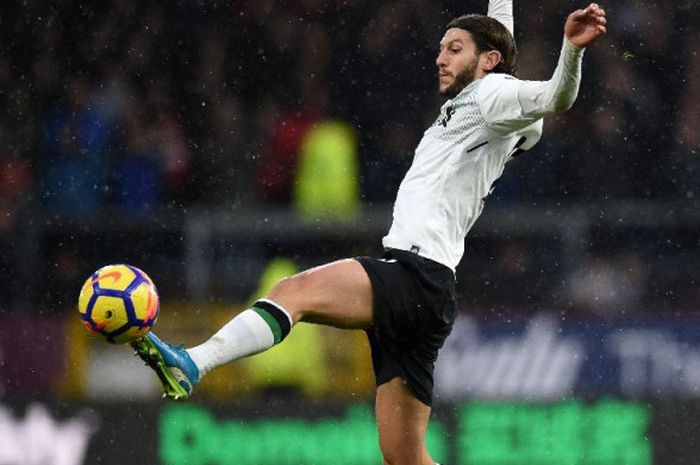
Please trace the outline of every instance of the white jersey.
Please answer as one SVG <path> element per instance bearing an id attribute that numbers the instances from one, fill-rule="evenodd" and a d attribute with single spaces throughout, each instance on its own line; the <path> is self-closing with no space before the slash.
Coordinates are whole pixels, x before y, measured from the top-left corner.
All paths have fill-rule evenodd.
<path id="1" fill-rule="evenodd" d="M 558 65 L 550 81 L 524 81 L 505 74 L 490 74 L 471 83 L 455 97 L 444 104 L 435 123 L 427 129 L 415 152 L 413 163 L 400 186 L 394 206 L 392 227 L 383 240 L 384 247 L 411 251 L 455 270 L 464 253 L 464 238 L 482 211 L 485 197 L 489 194 L 495 180 L 501 176 L 506 163 L 517 149 L 528 150 L 539 140 L 542 132 L 542 116 L 568 109 L 576 98 L 580 79 L 580 69 L 583 50 L 576 48 L 565 39 Z"/>

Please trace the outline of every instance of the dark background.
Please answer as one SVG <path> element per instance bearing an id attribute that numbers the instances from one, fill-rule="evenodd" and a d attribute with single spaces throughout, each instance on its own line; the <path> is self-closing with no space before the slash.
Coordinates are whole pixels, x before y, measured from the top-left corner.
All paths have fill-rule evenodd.
<path id="1" fill-rule="evenodd" d="M 165 300 L 243 301 L 248 298 L 269 258 L 291 256 L 302 268 L 349 255 L 380 253 L 380 240 L 389 223 L 391 202 L 423 131 L 434 121 L 441 100 L 437 94 L 435 56 L 446 22 L 461 13 L 486 11 L 486 1 L 322 1 L 252 2 L 176 1 L 46 2 L 8 0 L 0 10 L 0 313 L 72 310 L 79 285 L 91 271 L 107 263 L 128 261 L 151 273 Z M 460 306 L 463 310 L 501 318 L 542 311 L 569 316 L 614 319 L 695 315 L 698 301 L 698 152 L 700 145 L 699 58 L 695 48 L 700 34 L 697 1 L 656 2 L 636 0 L 608 4 L 609 33 L 585 53 L 582 86 L 573 110 L 546 120 L 543 141 L 509 165 L 467 245 L 467 252 L 458 272 Z M 346 121 L 358 137 L 362 213 L 354 221 L 329 233 L 323 220 L 310 227 L 294 219 L 291 203 L 299 142 L 310 126 L 329 119 Z M 557 61 L 565 16 L 579 3 L 549 0 L 541 2 L 515 2 L 516 39 L 520 48 L 520 78 L 548 79 Z M 192 231 L 224 212 L 225 229 L 212 230 L 208 243 L 194 241 Z M 192 277 L 199 266 L 211 273 Z M 202 243 L 209 252 L 200 257 Z"/>

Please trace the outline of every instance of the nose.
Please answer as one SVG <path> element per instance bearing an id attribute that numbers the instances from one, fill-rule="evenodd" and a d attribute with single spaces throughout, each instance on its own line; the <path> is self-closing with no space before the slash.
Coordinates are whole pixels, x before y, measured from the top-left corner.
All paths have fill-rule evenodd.
<path id="1" fill-rule="evenodd" d="M 436 58 L 436 65 L 440 68 L 447 66 L 447 55 L 444 50 L 441 50 L 438 54 Z"/>

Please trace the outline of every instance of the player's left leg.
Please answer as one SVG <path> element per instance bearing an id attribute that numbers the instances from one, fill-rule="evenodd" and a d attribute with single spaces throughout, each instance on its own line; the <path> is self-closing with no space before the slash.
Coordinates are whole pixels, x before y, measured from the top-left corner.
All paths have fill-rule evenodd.
<path id="1" fill-rule="evenodd" d="M 377 391 L 375 411 L 379 435 L 380 448 L 383 456 L 383 465 L 435 465 L 426 448 L 425 439 L 431 408 L 417 399 L 411 392 L 403 379 L 396 377 L 378 387 Z"/>

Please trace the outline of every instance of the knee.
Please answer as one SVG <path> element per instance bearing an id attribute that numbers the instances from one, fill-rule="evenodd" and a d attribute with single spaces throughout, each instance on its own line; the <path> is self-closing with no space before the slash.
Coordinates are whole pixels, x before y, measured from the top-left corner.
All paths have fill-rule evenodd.
<path id="1" fill-rule="evenodd" d="M 268 294 L 271 299 L 278 297 L 285 299 L 303 292 L 306 285 L 306 280 L 303 275 L 303 272 L 292 276 L 283 278 L 274 285 Z"/>
<path id="2" fill-rule="evenodd" d="M 430 458 L 425 447 L 412 448 L 408 448 L 403 445 L 397 444 L 390 446 L 385 446 L 381 447 L 381 450 L 383 458 L 383 465 L 425 465 L 434 463 Z"/>
<path id="3" fill-rule="evenodd" d="M 386 454 L 383 454 L 383 465 L 399 465 L 405 462 L 403 462 L 403 461 L 394 456 Z"/>
<path id="4" fill-rule="evenodd" d="M 281 306 L 289 313 L 295 323 L 299 321 L 303 315 L 303 310 L 305 307 L 305 299 L 308 299 L 309 289 L 308 279 L 303 272 L 289 277 L 284 278 L 276 283 L 268 293 L 266 297 Z"/>

